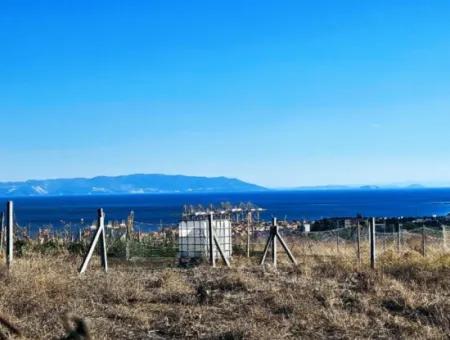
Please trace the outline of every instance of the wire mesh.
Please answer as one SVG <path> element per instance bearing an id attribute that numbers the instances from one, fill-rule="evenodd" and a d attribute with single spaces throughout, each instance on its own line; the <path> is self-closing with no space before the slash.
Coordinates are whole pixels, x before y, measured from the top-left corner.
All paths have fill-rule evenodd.
<path id="1" fill-rule="evenodd" d="M 173 226 L 165 227 L 142 221 L 134 221 L 134 231 L 128 238 L 126 225 L 123 221 L 107 223 L 108 255 L 119 259 L 137 258 L 152 261 L 158 259 L 176 260 L 180 257 L 207 257 L 209 252 L 208 221 L 200 221 L 191 228 L 180 224 L 177 228 Z M 330 230 L 306 232 L 286 226 L 280 227 L 280 232 L 296 258 L 300 260 L 310 257 L 325 259 L 338 259 L 354 263 L 367 262 L 370 257 L 370 237 L 369 226 L 362 222 L 359 228 L 355 225 Z M 389 224 L 385 222 L 376 225 L 376 251 L 378 259 L 389 253 L 402 254 L 406 252 L 416 252 L 425 256 L 440 252 L 449 252 L 448 234 L 450 226 L 431 226 L 422 225 L 399 227 L 399 224 Z M 41 244 L 52 243 L 82 252 L 90 242 L 95 232 L 96 219 L 90 223 L 88 219 L 83 219 L 78 223 L 61 221 L 59 225 L 36 225 L 24 223 L 16 219 L 15 228 L 15 241 L 26 241 L 32 239 Z M 215 220 L 214 226 L 218 240 L 228 259 L 233 255 L 246 255 L 248 246 L 252 257 L 257 257 L 262 255 L 269 233 L 270 224 L 266 222 L 238 223 L 231 224 L 229 220 Z M 247 230 L 250 230 L 250 242 L 247 244 Z M 279 247 L 280 257 L 284 257 L 282 247 Z M 0 238 L 4 241 L 4 232 Z M 220 257 L 216 250 L 216 258 Z"/>
<path id="2" fill-rule="evenodd" d="M 338 259 L 355 263 L 362 262 L 368 262 L 370 258 L 370 234 L 368 225 L 359 227 L 359 238 L 358 234 L 358 227 L 355 226 L 324 231 L 300 232 L 296 230 L 281 229 L 281 233 L 287 242 L 293 253 L 300 260 L 310 257 L 326 259 Z M 390 226 L 377 226 L 375 235 L 376 245 L 376 256 L 381 259 L 385 253 L 402 254 L 406 252 L 417 252 L 424 255 L 448 251 L 447 240 L 448 227 L 435 228 L 425 227 L 407 230 L 398 229 L 396 225 Z M 267 231 L 251 234 L 249 245 L 247 241 L 247 236 L 245 232 L 235 236 L 235 253 L 246 254 L 247 247 L 250 246 L 250 255 L 255 256 L 261 255 L 269 235 Z M 284 256 L 281 250 L 279 255 Z"/>

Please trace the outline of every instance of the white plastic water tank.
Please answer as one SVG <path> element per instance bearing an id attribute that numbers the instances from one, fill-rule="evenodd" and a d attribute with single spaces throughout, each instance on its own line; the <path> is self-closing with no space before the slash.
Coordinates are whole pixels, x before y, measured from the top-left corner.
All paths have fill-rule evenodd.
<path id="1" fill-rule="evenodd" d="M 206 220 L 194 220 L 192 221 L 183 221 L 179 223 L 179 254 L 181 258 L 208 258 L 209 254 L 209 230 L 208 226 L 209 222 Z M 213 222 L 213 227 L 218 241 L 225 255 L 229 259 L 232 255 L 232 229 L 231 222 L 226 219 L 215 219 Z M 217 247 L 214 247 L 215 251 L 215 257 L 219 258 L 220 255 Z"/>

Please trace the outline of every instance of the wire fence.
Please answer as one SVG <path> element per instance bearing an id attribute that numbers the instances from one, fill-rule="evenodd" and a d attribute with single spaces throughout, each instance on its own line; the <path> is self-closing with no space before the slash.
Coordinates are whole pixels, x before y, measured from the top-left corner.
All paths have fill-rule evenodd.
<path id="1" fill-rule="evenodd" d="M 309 258 L 322 259 L 337 259 L 354 263 L 368 263 L 370 258 L 370 234 L 368 226 L 353 227 L 303 233 L 293 230 L 281 229 L 281 233 L 289 245 L 294 255 L 300 262 Z M 435 227 L 431 228 L 425 226 L 412 229 L 399 229 L 397 225 L 390 228 L 383 226 L 377 226 L 375 235 L 376 257 L 382 260 L 385 255 L 402 254 L 409 252 L 415 252 L 425 256 L 449 251 L 448 242 L 448 235 L 450 227 L 446 226 Z M 262 254 L 268 237 L 268 232 L 260 232 L 250 237 L 250 243 L 244 234 L 236 235 L 234 249 L 236 253 L 243 255 L 247 254 L 247 248 L 250 247 L 250 256 L 258 256 Z"/>
<path id="2" fill-rule="evenodd" d="M 141 221 L 133 221 L 133 233 L 127 233 L 127 223 L 110 223 L 106 229 L 108 256 L 113 259 L 129 261 L 143 261 L 171 266 L 178 264 L 180 255 L 178 227 L 172 226 L 159 226 Z M 364 222 L 360 225 L 321 231 L 301 232 L 297 229 L 286 227 L 280 227 L 280 231 L 295 257 L 301 262 L 312 258 L 320 260 L 332 260 L 337 259 L 354 263 L 367 263 L 370 258 L 370 238 L 369 225 Z M 80 223 L 67 223 L 61 228 L 54 228 L 49 225 L 30 231 L 30 227 L 15 224 L 15 250 L 19 256 L 34 251 L 50 254 L 66 251 L 81 256 L 85 253 L 95 232 L 95 220 L 92 224 Z M 426 226 L 403 228 L 399 225 L 377 224 L 376 229 L 376 249 L 377 257 L 382 259 L 385 254 L 402 254 L 406 252 L 416 252 L 425 256 L 449 251 L 448 239 L 449 227 L 444 225 L 432 227 Z M 235 225 L 233 229 L 233 247 L 232 251 L 234 256 L 248 256 L 255 259 L 261 257 L 269 236 L 270 223 L 262 223 L 247 225 Z M 5 241 L 3 232 L 0 238 L 0 248 L 4 249 Z M 250 229 L 250 235 L 246 234 Z"/>

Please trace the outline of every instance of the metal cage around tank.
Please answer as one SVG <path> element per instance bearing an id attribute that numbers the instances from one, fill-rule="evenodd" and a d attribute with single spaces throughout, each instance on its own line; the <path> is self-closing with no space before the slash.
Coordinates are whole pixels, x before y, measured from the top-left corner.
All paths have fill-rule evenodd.
<path id="1" fill-rule="evenodd" d="M 179 223 L 179 256 L 183 259 L 187 259 L 208 258 L 210 246 L 209 237 L 209 222 L 207 216 L 185 219 Z M 226 258 L 230 259 L 232 255 L 232 222 L 227 218 L 217 216 L 213 221 L 213 230 Z M 215 257 L 220 257 L 217 247 L 214 247 Z"/>

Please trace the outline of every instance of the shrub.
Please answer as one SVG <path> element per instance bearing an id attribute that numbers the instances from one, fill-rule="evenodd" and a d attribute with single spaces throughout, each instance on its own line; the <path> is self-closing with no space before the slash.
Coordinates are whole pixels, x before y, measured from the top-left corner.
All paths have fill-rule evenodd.
<path id="1" fill-rule="evenodd" d="M 34 246 L 34 251 L 38 252 L 44 255 L 56 255 L 64 253 L 64 247 L 54 240 L 50 240 L 41 244 L 38 244 Z"/>

